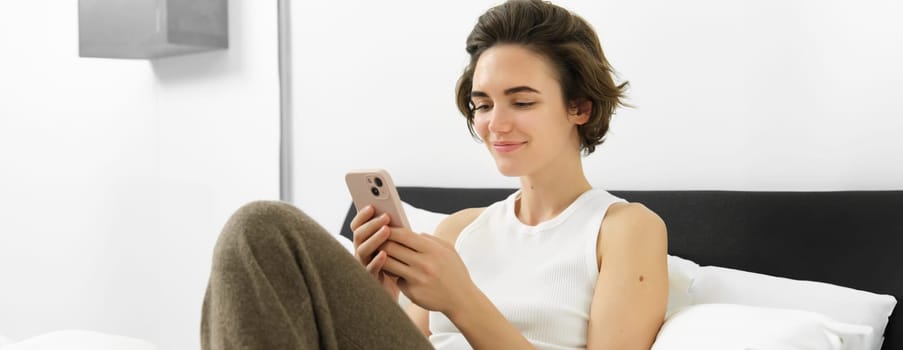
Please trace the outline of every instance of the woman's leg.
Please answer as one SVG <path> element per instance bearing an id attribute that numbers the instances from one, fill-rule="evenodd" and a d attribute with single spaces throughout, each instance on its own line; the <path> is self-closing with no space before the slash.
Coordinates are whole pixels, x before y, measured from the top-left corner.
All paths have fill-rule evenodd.
<path id="1" fill-rule="evenodd" d="M 432 349 L 431 345 L 398 305 L 348 252 L 317 223 L 295 207 L 279 202 L 261 201 L 245 205 L 230 218 L 216 244 L 212 270 L 203 305 L 201 339 L 202 349 Z"/>

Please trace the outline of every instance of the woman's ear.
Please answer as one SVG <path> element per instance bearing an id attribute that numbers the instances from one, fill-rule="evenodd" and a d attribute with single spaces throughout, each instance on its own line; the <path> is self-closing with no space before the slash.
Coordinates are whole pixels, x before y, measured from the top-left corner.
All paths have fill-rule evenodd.
<path id="1" fill-rule="evenodd" d="M 581 99 L 579 100 L 573 101 L 569 104 L 568 113 L 568 117 L 571 121 L 577 125 L 582 125 L 588 122 L 590 116 L 592 112 L 592 101 L 585 99 Z"/>

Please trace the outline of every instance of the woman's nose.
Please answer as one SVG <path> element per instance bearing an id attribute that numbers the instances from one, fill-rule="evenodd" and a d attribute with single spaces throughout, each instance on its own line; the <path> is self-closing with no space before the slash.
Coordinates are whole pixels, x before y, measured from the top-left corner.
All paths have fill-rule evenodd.
<path id="1" fill-rule="evenodd" d="M 502 108 L 496 107 L 489 111 L 490 115 L 489 126 L 489 130 L 494 133 L 503 133 L 507 132 L 511 130 L 513 125 L 513 118 L 510 112 Z"/>

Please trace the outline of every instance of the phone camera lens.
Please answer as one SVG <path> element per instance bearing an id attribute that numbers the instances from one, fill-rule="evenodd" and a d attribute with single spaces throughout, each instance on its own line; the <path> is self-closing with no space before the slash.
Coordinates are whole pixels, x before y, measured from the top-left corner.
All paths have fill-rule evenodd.
<path id="1" fill-rule="evenodd" d="M 379 188 L 373 187 L 371 187 L 371 192 L 374 196 L 378 196 L 380 193 L 378 189 Z"/>
<path id="2" fill-rule="evenodd" d="M 383 182 L 380 178 L 376 177 L 374 180 L 375 183 L 377 187 L 381 187 L 383 186 Z"/>

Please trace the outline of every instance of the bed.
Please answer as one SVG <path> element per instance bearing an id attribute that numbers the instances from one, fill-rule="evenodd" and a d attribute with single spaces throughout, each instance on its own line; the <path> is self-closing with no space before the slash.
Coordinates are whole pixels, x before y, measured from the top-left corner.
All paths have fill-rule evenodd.
<path id="1" fill-rule="evenodd" d="M 803 281 L 817 281 L 893 297 L 903 296 L 903 276 L 899 273 L 903 260 L 903 191 L 777 192 L 711 191 L 621 191 L 611 190 L 613 194 L 633 202 L 640 202 L 658 213 L 668 225 L 669 254 L 690 260 L 702 266 L 716 266 Z M 451 213 L 463 208 L 484 206 L 504 198 L 515 189 L 399 187 L 399 193 L 403 201 L 414 207 L 437 213 Z M 903 325 L 887 310 L 886 324 L 882 349 L 903 349 Z M 341 234 L 348 238 L 352 237 L 348 225 L 355 209 L 350 206 Z M 828 302 L 845 305 L 845 298 Z M 810 297 L 816 300 L 822 294 L 816 293 Z"/>

